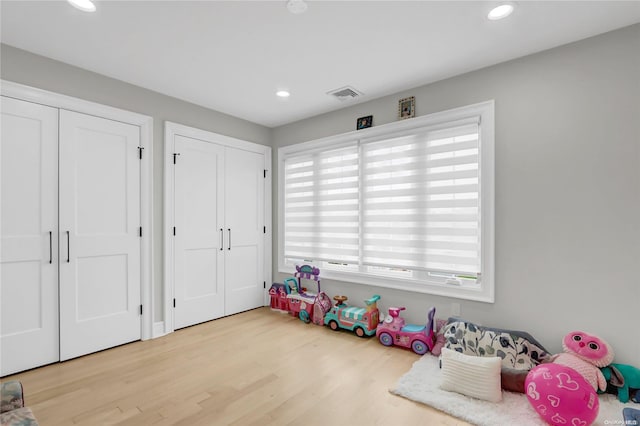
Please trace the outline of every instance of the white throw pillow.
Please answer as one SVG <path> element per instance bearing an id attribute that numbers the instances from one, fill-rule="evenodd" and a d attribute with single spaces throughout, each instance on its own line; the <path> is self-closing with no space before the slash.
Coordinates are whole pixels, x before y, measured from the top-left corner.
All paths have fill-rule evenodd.
<path id="1" fill-rule="evenodd" d="M 502 360 L 498 357 L 479 357 L 466 355 L 443 347 L 441 355 L 442 375 L 442 381 L 440 388 L 444 390 L 457 392 L 468 396 L 492 402 L 498 402 L 502 400 L 501 381 L 501 372 Z"/>

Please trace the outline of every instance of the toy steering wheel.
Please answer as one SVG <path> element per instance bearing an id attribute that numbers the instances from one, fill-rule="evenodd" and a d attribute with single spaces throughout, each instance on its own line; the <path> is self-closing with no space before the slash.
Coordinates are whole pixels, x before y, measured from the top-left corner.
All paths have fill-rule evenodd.
<path id="1" fill-rule="evenodd" d="M 349 299 L 347 298 L 349 297 L 342 295 L 337 295 L 332 298 L 336 301 L 336 306 L 338 306 L 342 304 Z"/>
<path id="2" fill-rule="evenodd" d="M 401 311 L 407 309 L 404 307 L 390 307 L 388 311 L 390 316 L 394 318 L 398 317 Z"/>

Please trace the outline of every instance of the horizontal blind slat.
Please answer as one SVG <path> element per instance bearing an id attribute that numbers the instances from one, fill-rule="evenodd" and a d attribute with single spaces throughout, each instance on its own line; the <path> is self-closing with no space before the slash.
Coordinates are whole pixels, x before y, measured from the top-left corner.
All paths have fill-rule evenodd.
<path id="1" fill-rule="evenodd" d="M 456 222 L 477 222 L 480 216 L 476 213 L 469 213 L 463 212 L 457 213 L 453 212 L 447 213 L 428 213 L 415 209 L 391 209 L 368 209 L 363 216 L 364 221 L 376 221 L 380 222 L 387 221 L 395 222 L 402 221 L 408 221 L 414 223 Z"/>
<path id="2" fill-rule="evenodd" d="M 424 145 L 424 141 L 415 140 L 393 147 L 387 147 L 365 146 L 363 153 L 367 163 L 382 161 L 390 162 L 401 159 L 421 159 L 438 154 L 447 153 L 453 153 L 461 151 L 473 150 L 478 148 L 478 139 L 459 142 L 428 147 Z"/>
<path id="3" fill-rule="evenodd" d="M 319 201 L 323 201 L 348 200 L 358 200 L 357 192 L 352 193 L 323 194 L 312 194 L 303 193 L 285 194 L 285 200 L 295 202 Z"/>
<path id="4" fill-rule="evenodd" d="M 366 191 L 364 191 L 365 195 L 369 199 L 382 198 L 386 198 L 394 196 L 413 196 L 426 195 L 427 188 L 423 187 L 403 188 L 399 188 L 395 189 L 382 186 L 377 186 L 375 187 L 368 187 Z M 453 194 L 467 194 L 478 193 L 479 185 L 475 184 L 471 184 L 469 185 L 452 185 L 428 188 L 428 195 Z"/>
<path id="5" fill-rule="evenodd" d="M 445 249 L 465 251 L 478 251 L 478 242 L 468 242 L 436 241 L 410 240 L 408 239 L 397 240 L 399 239 L 369 238 L 363 238 L 363 246 L 381 247 L 408 248 L 423 248 L 428 250 L 439 249 Z"/>
<path id="6" fill-rule="evenodd" d="M 478 198 L 458 199 L 430 200 L 418 200 L 414 201 L 407 196 L 399 197 L 394 197 L 374 199 L 368 199 L 363 202 L 363 206 L 367 208 L 386 208 L 387 206 L 399 208 L 420 208 L 443 209 L 474 208 L 478 208 L 479 204 Z"/>
<path id="7" fill-rule="evenodd" d="M 376 185 L 380 180 L 388 184 L 394 183 L 395 184 L 411 183 L 419 179 L 423 182 L 432 182 L 445 181 L 457 179 L 470 179 L 479 177 L 479 173 L 477 169 L 463 170 L 447 172 L 433 173 L 427 173 L 423 170 L 408 170 L 400 168 L 399 170 L 393 171 L 384 171 L 363 175 L 363 185 Z"/>
<path id="8" fill-rule="evenodd" d="M 418 266 L 430 263 L 448 263 L 458 265 L 465 265 L 470 266 L 476 264 L 476 256 L 465 256 L 443 255 L 431 254 L 398 252 L 388 251 L 378 252 L 369 253 L 362 259 L 366 262 L 369 261 L 382 262 L 386 261 L 391 266 L 395 266 L 411 264 Z"/>
<path id="9" fill-rule="evenodd" d="M 344 256 L 337 258 L 333 256 L 323 253 L 324 254 L 310 255 L 306 254 L 298 255 L 289 255 L 285 256 L 285 260 L 299 261 L 304 262 L 310 262 L 312 263 L 321 261 L 339 264 L 356 265 L 359 263 L 357 257 L 349 256 Z"/>
<path id="10" fill-rule="evenodd" d="M 390 227 L 385 223 L 380 223 L 380 224 L 370 229 L 375 230 L 375 235 L 399 235 L 397 236 L 409 235 L 426 234 L 435 237 L 454 237 L 458 236 L 473 237 L 480 235 L 478 229 L 470 228 L 472 229 L 444 227 L 440 228 L 436 227 L 416 226 L 410 226 L 404 227 L 396 226 Z M 369 229 L 366 228 L 363 232 L 368 233 Z"/>

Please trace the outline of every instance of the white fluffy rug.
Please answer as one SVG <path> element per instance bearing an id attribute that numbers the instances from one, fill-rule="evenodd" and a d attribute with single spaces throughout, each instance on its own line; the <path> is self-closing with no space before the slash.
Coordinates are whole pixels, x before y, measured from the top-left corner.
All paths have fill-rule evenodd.
<path id="1" fill-rule="evenodd" d="M 522 426 L 545 426 L 546 424 L 529 404 L 524 394 L 503 391 L 503 401 L 498 403 L 483 401 L 452 392 L 444 391 L 439 389 L 441 374 L 437 357 L 427 354 L 414 363 L 410 371 L 403 375 L 398 381 L 394 389 L 390 390 L 391 393 L 431 406 L 458 418 L 479 426 L 515 425 Z M 622 410 L 625 406 L 640 408 L 639 404 L 630 403 L 622 404 L 612 395 L 599 395 L 600 405 L 598 418 L 594 424 L 599 426 L 623 424 Z"/>

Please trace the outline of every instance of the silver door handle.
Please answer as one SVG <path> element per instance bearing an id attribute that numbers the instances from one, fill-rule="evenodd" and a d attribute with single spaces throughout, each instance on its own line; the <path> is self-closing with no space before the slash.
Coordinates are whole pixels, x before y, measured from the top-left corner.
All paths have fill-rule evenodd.
<path id="1" fill-rule="evenodd" d="M 49 240 L 50 258 L 49 263 L 52 264 L 52 231 L 49 231 Z"/>
<path id="2" fill-rule="evenodd" d="M 67 263 L 70 263 L 70 231 L 66 231 L 67 239 Z"/>
<path id="3" fill-rule="evenodd" d="M 221 241 L 220 248 L 221 252 L 223 250 L 224 242 L 224 236 L 223 232 L 224 232 L 223 228 L 220 228 L 221 236 Z"/>
<path id="4" fill-rule="evenodd" d="M 231 230 L 232 229 L 228 228 L 229 235 L 228 242 L 228 250 L 231 250 Z"/>

